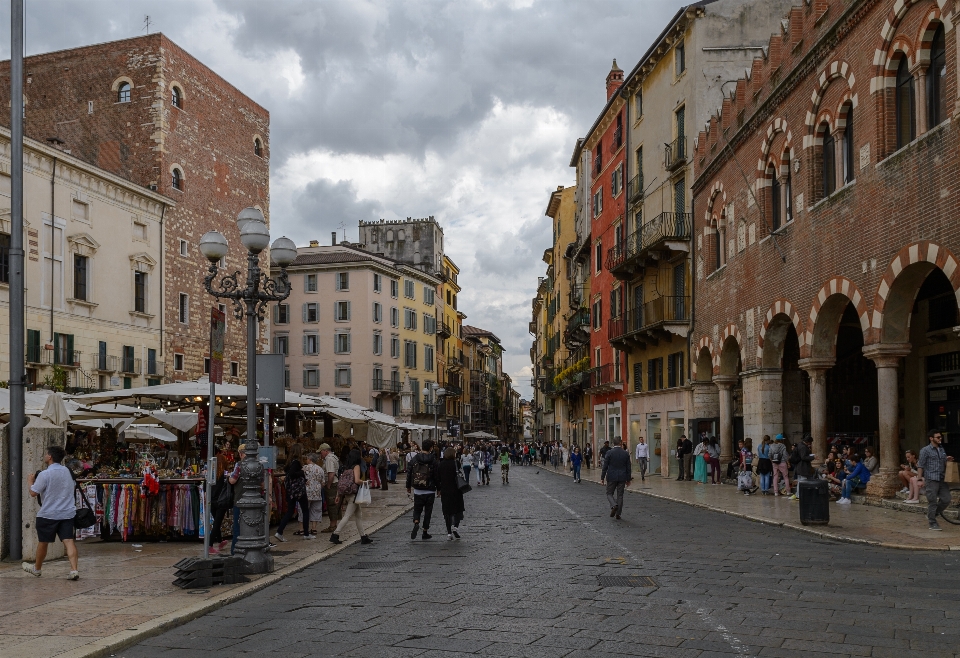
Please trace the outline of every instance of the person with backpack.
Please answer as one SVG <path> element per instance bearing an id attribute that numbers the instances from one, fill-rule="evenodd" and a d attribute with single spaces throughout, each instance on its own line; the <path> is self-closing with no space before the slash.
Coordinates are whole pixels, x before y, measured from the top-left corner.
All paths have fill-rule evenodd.
<path id="1" fill-rule="evenodd" d="M 423 443 L 423 452 L 418 453 L 411 462 L 407 472 L 406 487 L 408 494 L 412 492 L 414 500 L 414 524 L 410 539 L 416 539 L 417 535 L 421 528 L 421 516 L 423 516 L 422 539 L 427 540 L 432 537 L 428 532 L 437 491 L 439 487 L 437 471 L 438 464 L 433 451 L 435 445 L 433 439 L 426 439 Z"/>
<path id="2" fill-rule="evenodd" d="M 785 491 L 790 492 L 790 481 L 788 473 L 787 454 L 786 448 L 784 444 L 785 438 L 783 434 L 777 434 L 775 441 L 770 447 L 769 451 L 769 455 L 773 472 L 773 482 L 774 496 L 780 496 L 779 478 L 783 477 L 785 484 Z"/>
<path id="3" fill-rule="evenodd" d="M 310 540 L 316 538 L 310 534 L 309 527 L 310 512 L 306 484 L 306 475 L 300 460 L 301 454 L 301 449 L 295 449 L 290 452 L 290 457 L 284 469 L 285 474 L 286 510 L 282 517 L 277 530 L 274 536 L 281 542 L 286 542 L 283 532 L 289 522 L 295 514 L 297 505 L 300 505 L 302 524 L 302 534 L 305 540 Z"/>
<path id="4" fill-rule="evenodd" d="M 764 435 L 757 451 L 758 462 L 757 465 L 757 471 L 760 481 L 760 490 L 762 495 L 770 495 L 770 490 L 773 470 L 770 458 L 770 453 L 771 443 L 769 435 Z"/>
<path id="5" fill-rule="evenodd" d="M 367 480 L 367 466 L 359 448 L 354 447 L 348 454 L 344 462 L 344 468 L 339 478 L 338 487 L 337 505 L 345 501 L 346 505 L 343 515 L 334 532 L 330 537 L 330 542 L 336 544 L 342 543 L 339 537 L 341 532 L 348 521 L 353 518 L 361 539 L 361 544 L 370 544 L 374 542 L 364 533 L 363 524 L 362 506 L 356 502 L 356 495 L 360 485 Z"/>
<path id="6" fill-rule="evenodd" d="M 465 510 L 463 494 L 460 489 L 455 451 L 451 446 L 443 451 L 443 456 L 437 468 L 438 488 L 438 494 L 441 499 L 442 511 L 447 530 L 448 540 L 460 539 L 459 528 Z"/>

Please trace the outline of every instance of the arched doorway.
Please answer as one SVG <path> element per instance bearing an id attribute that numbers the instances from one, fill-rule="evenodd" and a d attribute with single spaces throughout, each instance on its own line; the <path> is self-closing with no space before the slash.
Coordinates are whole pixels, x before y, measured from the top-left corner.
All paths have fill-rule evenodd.
<path id="1" fill-rule="evenodd" d="M 826 373 L 826 419 L 827 445 L 854 445 L 860 454 L 868 444 L 876 451 L 878 424 L 877 371 L 875 363 L 863 355 L 864 342 L 862 328 L 855 308 L 846 298 L 838 297 L 846 302 L 835 332 L 835 363 Z"/>
<path id="2" fill-rule="evenodd" d="M 717 385 L 713 381 L 713 356 L 710 349 L 707 345 L 702 345 L 697 355 L 695 376 L 692 384 L 694 399 L 694 416 L 691 422 L 690 428 L 692 432 L 691 440 L 696 444 L 702 437 L 713 438 L 719 438 L 720 417 L 719 406 L 719 393 Z"/>
<path id="3" fill-rule="evenodd" d="M 794 321 L 785 313 L 781 312 L 772 317 L 764 331 L 760 371 L 753 375 L 753 393 L 756 397 L 758 426 L 749 428 L 756 432 L 755 445 L 763 435 L 774 436 L 782 432 L 792 443 L 799 441 L 805 433 L 810 432 L 810 412 L 808 375 L 799 367 L 800 345 Z"/>
<path id="4" fill-rule="evenodd" d="M 719 417 L 719 430 L 721 454 L 721 463 L 727 463 L 732 458 L 734 441 L 743 436 L 743 391 L 740 376 L 743 367 L 739 341 L 736 334 L 726 335 L 721 349 L 719 375 L 712 378 L 718 389 Z"/>

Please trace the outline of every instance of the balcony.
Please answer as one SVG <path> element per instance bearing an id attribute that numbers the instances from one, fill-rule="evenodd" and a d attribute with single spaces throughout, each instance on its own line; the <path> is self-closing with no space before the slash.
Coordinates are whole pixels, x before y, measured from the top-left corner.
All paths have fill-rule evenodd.
<path id="1" fill-rule="evenodd" d="M 119 370 L 119 357 L 111 355 L 97 353 L 92 355 L 92 370 L 102 372 L 115 372 Z"/>
<path id="2" fill-rule="evenodd" d="M 590 341 L 589 329 L 590 323 L 590 314 L 589 309 L 583 308 L 579 308 L 568 320 L 563 335 L 564 344 L 570 349 L 575 349 L 589 343 Z"/>
<path id="3" fill-rule="evenodd" d="M 665 145 L 664 166 L 668 171 L 673 171 L 685 165 L 687 161 L 687 155 L 686 138 L 682 136 L 670 143 Z"/>
<path id="4" fill-rule="evenodd" d="M 594 174 L 599 175 L 602 170 L 602 156 L 598 153 L 594 159 Z"/>
<path id="5" fill-rule="evenodd" d="M 606 364 L 585 371 L 584 392 L 591 395 L 608 393 L 623 390 L 623 381 L 615 381 L 613 364 Z"/>
<path id="6" fill-rule="evenodd" d="M 629 235 L 623 243 L 608 250 L 606 268 L 620 280 L 632 280 L 647 264 L 648 260 L 668 260 L 676 253 L 689 253 L 692 222 L 692 214 L 664 212 Z"/>
<path id="7" fill-rule="evenodd" d="M 438 320 L 437 325 L 437 333 L 440 337 L 444 339 L 450 338 L 453 334 L 452 327 L 443 320 Z"/>
<path id="8" fill-rule="evenodd" d="M 633 177 L 627 184 L 627 199 L 628 203 L 635 203 L 642 200 L 644 191 L 644 182 L 642 173 Z"/>
<path id="9" fill-rule="evenodd" d="M 663 296 L 645 303 L 641 309 L 628 309 L 624 314 L 610 319 L 608 323 L 608 338 L 611 344 L 618 349 L 627 350 L 638 348 L 642 349 L 649 345 L 658 345 L 660 340 L 671 340 L 674 336 L 685 337 L 688 331 L 691 309 L 690 296 Z"/>
<path id="10" fill-rule="evenodd" d="M 161 377 L 165 376 L 165 363 L 147 359 L 147 370 L 146 375 L 149 377 Z"/>
<path id="11" fill-rule="evenodd" d="M 446 392 L 446 398 L 460 398 L 463 392 L 461 386 L 455 383 L 448 383 L 443 386 Z"/>
<path id="12" fill-rule="evenodd" d="M 121 363 L 121 373 L 127 375 L 140 375 L 142 371 L 141 363 L 141 359 L 125 357 L 120 359 Z"/>
<path id="13" fill-rule="evenodd" d="M 613 150 L 614 152 L 620 148 L 623 144 L 623 131 L 622 127 L 617 127 L 614 132 L 613 139 Z"/>
<path id="14" fill-rule="evenodd" d="M 82 354 L 79 350 L 68 350 L 65 348 L 55 348 L 52 352 L 52 364 L 60 366 L 64 368 L 79 368 L 81 364 L 80 361 Z"/>
<path id="15" fill-rule="evenodd" d="M 399 380 L 395 380 L 379 378 L 374 378 L 372 384 L 372 390 L 387 395 L 399 394 L 402 384 Z"/>
<path id="16" fill-rule="evenodd" d="M 570 309 L 578 309 L 584 302 L 586 297 L 585 290 L 585 284 L 581 283 L 570 285 L 568 292 L 568 304 Z"/>

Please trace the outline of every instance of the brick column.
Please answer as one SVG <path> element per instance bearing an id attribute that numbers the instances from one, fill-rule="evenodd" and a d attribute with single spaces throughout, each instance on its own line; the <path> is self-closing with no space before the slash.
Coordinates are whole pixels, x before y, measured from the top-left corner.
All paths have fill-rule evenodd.
<path id="1" fill-rule="evenodd" d="M 721 464 L 729 462 L 733 454 L 733 397 L 732 390 L 738 379 L 738 376 L 714 376 L 713 382 L 717 385 L 719 390 L 720 444 L 721 454 L 720 458 Z"/>
<path id="2" fill-rule="evenodd" d="M 808 358 L 799 360 L 799 367 L 809 374 L 810 400 L 811 435 L 813 439 L 814 465 L 819 467 L 827 453 L 826 400 L 826 384 L 825 377 L 826 373 L 835 363 L 835 359 L 825 358 Z"/>
<path id="3" fill-rule="evenodd" d="M 899 409 L 898 370 L 900 359 L 911 352 L 912 346 L 908 343 L 879 343 L 862 347 L 864 356 L 874 361 L 877 368 L 879 421 L 879 451 L 880 467 L 878 473 L 872 477 L 867 488 L 868 494 L 884 497 L 892 497 L 899 487 L 898 473 L 899 459 Z"/>

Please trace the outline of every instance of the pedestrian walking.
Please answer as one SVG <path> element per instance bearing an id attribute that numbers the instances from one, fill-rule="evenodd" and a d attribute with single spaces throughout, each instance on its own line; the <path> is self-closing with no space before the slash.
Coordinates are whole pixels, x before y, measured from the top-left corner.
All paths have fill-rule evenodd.
<path id="1" fill-rule="evenodd" d="M 285 498 L 287 507 L 281 519 L 280 523 L 274 536 L 281 542 L 286 542 L 284 535 L 285 528 L 296 512 L 297 504 L 300 508 L 302 523 L 302 532 L 298 533 L 303 535 L 304 539 L 314 539 L 309 530 L 310 509 L 306 491 L 306 478 L 301 461 L 301 450 L 291 450 L 291 455 L 284 468 L 285 476 Z"/>
<path id="2" fill-rule="evenodd" d="M 574 446 L 570 455 L 571 467 L 573 474 L 574 481 L 577 483 L 581 483 L 581 476 L 582 456 L 578 447 Z"/>
<path id="3" fill-rule="evenodd" d="M 389 479 L 388 476 L 388 459 L 385 449 L 380 449 L 376 459 L 376 468 L 379 480 L 380 486 L 379 488 L 384 491 L 388 490 Z"/>
<path id="4" fill-rule="evenodd" d="M 812 462 L 816 456 L 811 452 L 812 440 L 812 435 L 806 434 L 803 438 L 794 448 L 794 452 L 791 456 L 790 461 L 794 466 L 797 491 L 791 498 L 793 500 L 799 500 L 800 486 L 800 481 L 813 479 L 814 473 Z M 869 470 L 866 479 L 862 482 L 866 483 L 869 479 Z"/>
<path id="5" fill-rule="evenodd" d="M 333 452 L 329 444 L 324 443 L 319 446 L 319 453 L 322 460 L 325 481 L 324 486 L 324 494 L 327 504 L 327 514 L 329 518 L 329 526 L 322 530 L 323 533 L 333 533 L 340 518 L 340 504 L 338 500 L 338 476 L 340 469 L 340 461 Z"/>
<path id="6" fill-rule="evenodd" d="M 509 484 L 509 465 L 510 460 L 506 448 L 501 448 L 500 461 L 501 470 L 502 484 Z"/>
<path id="7" fill-rule="evenodd" d="M 433 453 L 434 443 L 433 439 L 426 439 L 423 444 L 424 452 L 418 453 L 416 457 L 412 460 L 407 474 L 406 487 L 408 494 L 412 492 L 414 500 L 414 523 L 410 538 L 415 540 L 421 528 L 421 515 L 423 518 L 422 539 L 427 540 L 432 537 L 428 532 L 438 487 L 438 480 L 437 473 L 438 463 Z M 469 472 L 465 467 L 465 474 Z"/>
<path id="8" fill-rule="evenodd" d="M 386 454 L 388 466 L 387 469 L 388 473 L 387 482 L 390 484 L 397 484 L 396 480 L 399 464 L 397 451 L 391 448 L 386 448 L 384 451 Z"/>
<path id="9" fill-rule="evenodd" d="M 717 485 L 721 483 L 721 476 L 720 449 L 716 437 L 711 436 L 706 450 L 706 455 L 708 459 L 711 473 L 711 485 Z"/>
<path id="10" fill-rule="evenodd" d="M 463 494 L 460 490 L 460 485 L 458 475 L 454 448 L 448 447 L 443 451 L 443 456 L 437 468 L 438 486 L 438 494 L 441 499 L 442 511 L 447 530 L 448 540 L 460 539 L 459 528 L 465 511 Z"/>
<path id="11" fill-rule="evenodd" d="M 606 490 L 608 500 L 611 506 L 610 516 L 620 520 L 623 508 L 624 487 L 629 485 L 632 479 L 631 456 L 622 448 L 622 440 L 617 439 L 615 447 L 607 453 L 603 463 L 600 482 L 607 481 Z"/>
<path id="12" fill-rule="evenodd" d="M 771 463 L 773 470 L 773 482 L 774 496 L 781 496 L 781 491 L 779 484 L 779 478 L 783 477 L 785 484 L 785 492 L 789 493 L 791 489 L 789 480 L 786 448 L 784 444 L 785 438 L 783 434 L 777 434 L 774 442 L 769 451 Z"/>
<path id="13" fill-rule="evenodd" d="M 215 483 L 211 491 L 210 502 L 210 508 L 213 518 L 210 533 L 210 554 L 217 554 L 225 548 L 227 543 L 222 536 L 222 526 L 226 513 L 231 509 L 233 502 L 233 488 L 229 480 L 229 471 L 226 471 L 226 461 L 219 455 L 215 455 L 212 461 L 212 467 L 217 475 Z"/>
<path id="14" fill-rule="evenodd" d="M 473 454 L 465 451 L 461 458 L 461 464 L 463 472 L 464 477 L 467 483 L 470 484 L 470 474 L 474 461 Z"/>
<path id="15" fill-rule="evenodd" d="M 69 469 L 61 465 L 66 453 L 63 448 L 56 445 L 48 446 L 44 457 L 45 469 L 29 476 L 28 480 L 30 497 L 40 497 L 41 506 L 36 516 L 35 525 L 38 541 L 34 564 L 22 563 L 23 570 L 37 577 L 41 576 L 42 566 L 48 551 L 48 546 L 59 538 L 63 544 L 70 564 L 68 579 L 75 581 L 79 579 L 78 554 L 75 542 L 75 530 L 74 521 L 77 511 L 75 493 L 77 486 Z"/>
<path id="16" fill-rule="evenodd" d="M 324 483 L 325 475 L 321 463 L 321 457 L 315 453 L 311 453 L 306 456 L 307 463 L 303 467 L 306 480 L 306 496 L 308 501 L 309 515 L 309 534 L 315 537 L 317 533 L 317 524 L 322 521 L 324 502 Z"/>
<path id="17" fill-rule="evenodd" d="M 694 450 L 694 480 L 703 484 L 707 483 L 707 473 L 708 455 L 707 450 L 708 444 L 705 434 Z"/>
<path id="18" fill-rule="evenodd" d="M 357 448 L 353 448 L 349 453 L 344 463 L 344 469 L 339 478 L 337 504 L 345 503 L 345 510 L 342 517 L 330 538 L 330 543 L 341 544 L 340 534 L 352 516 L 361 539 L 361 544 L 370 544 L 374 542 L 364 533 L 363 524 L 362 506 L 356 502 L 356 495 L 361 484 L 368 481 L 364 462 L 361 451 Z"/>
<path id="19" fill-rule="evenodd" d="M 771 441 L 769 435 L 764 435 L 757 449 L 757 473 L 759 477 L 761 495 L 770 495 L 770 490 L 773 470 L 770 455 Z"/>
<path id="20" fill-rule="evenodd" d="M 645 481 L 645 475 L 648 469 L 649 457 L 649 447 L 645 442 L 644 438 L 640 435 L 636 449 L 635 454 L 638 464 L 638 469 L 641 475 L 641 481 Z"/>
<path id="21" fill-rule="evenodd" d="M 949 486 L 945 481 L 946 467 L 947 462 L 954 462 L 954 457 L 947 456 L 942 446 L 942 433 L 938 430 L 930 430 L 928 434 L 929 444 L 921 449 L 917 464 L 917 478 L 925 481 L 925 493 L 928 503 L 928 511 L 927 516 L 930 530 L 941 530 L 935 517 L 942 513 L 951 502 L 951 494 Z"/>
<path id="22" fill-rule="evenodd" d="M 586 468 L 590 469 L 592 463 L 593 451 L 592 446 L 588 443 L 585 448 L 584 453 L 584 459 Z"/>

